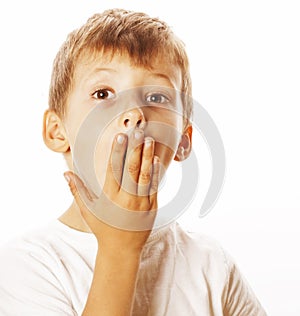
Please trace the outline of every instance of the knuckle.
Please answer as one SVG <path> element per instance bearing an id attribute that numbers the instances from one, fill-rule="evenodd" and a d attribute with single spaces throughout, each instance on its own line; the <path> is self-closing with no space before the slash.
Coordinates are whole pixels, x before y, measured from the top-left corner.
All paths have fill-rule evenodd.
<path id="1" fill-rule="evenodd" d="M 143 199 L 140 204 L 140 211 L 148 211 L 150 208 L 150 202 L 149 204 L 148 198 L 143 198 Z"/>
<path id="2" fill-rule="evenodd" d="M 122 202 L 122 207 L 126 209 L 126 210 L 135 211 L 146 211 L 150 209 L 150 204 L 147 197 L 134 197 L 136 198 L 131 198 L 124 201 L 124 198 Z"/>
<path id="3" fill-rule="evenodd" d="M 122 171 L 122 165 L 118 164 L 112 164 L 111 167 L 112 172 L 114 173 L 118 173 Z"/>
<path id="4" fill-rule="evenodd" d="M 157 200 L 154 198 L 151 199 L 150 208 L 152 210 L 157 210 L 158 207 Z"/>
<path id="5" fill-rule="evenodd" d="M 138 172 L 139 170 L 139 164 L 135 163 L 133 163 L 133 162 L 129 164 L 128 167 L 128 171 L 130 174 L 134 174 Z"/>
<path id="6" fill-rule="evenodd" d="M 157 179 L 153 179 L 151 187 L 155 190 L 159 189 L 158 188 L 158 180 Z"/>
<path id="7" fill-rule="evenodd" d="M 70 190 L 73 196 L 75 197 L 78 193 L 76 186 L 73 184 L 70 185 Z"/>
<path id="8" fill-rule="evenodd" d="M 123 206 L 126 210 L 135 211 L 136 209 L 136 203 L 134 203 L 134 202 L 130 200 L 132 199 L 128 200 L 124 203 L 123 201 Z"/>
<path id="9" fill-rule="evenodd" d="M 149 171 L 142 171 L 140 174 L 140 178 L 142 182 L 148 183 L 151 179 L 151 175 Z"/>
<path id="10" fill-rule="evenodd" d="M 75 189 L 73 193 L 72 191 L 74 197 L 81 200 L 81 195 L 77 189 Z"/>

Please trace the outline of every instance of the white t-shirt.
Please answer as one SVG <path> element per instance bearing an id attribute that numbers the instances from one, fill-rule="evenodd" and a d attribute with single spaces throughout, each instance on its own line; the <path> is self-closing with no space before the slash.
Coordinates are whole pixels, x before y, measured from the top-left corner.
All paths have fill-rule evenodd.
<path id="1" fill-rule="evenodd" d="M 134 311 L 134 316 L 238 316 L 262 316 L 266 315 L 257 299 L 231 259 L 218 244 L 207 237 L 197 233 L 188 233 L 182 230 L 176 222 L 153 233 L 152 233 L 144 249 L 140 266 L 135 298 Z M 0 316 L 65 316 L 81 315 L 85 305 L 93 276 L 94 265 L 98 244 L 93 234 L 77 231 L 56 220 L 41 229 L 27 233 L 20 237 L 11 241 L 0 249 Z"/>

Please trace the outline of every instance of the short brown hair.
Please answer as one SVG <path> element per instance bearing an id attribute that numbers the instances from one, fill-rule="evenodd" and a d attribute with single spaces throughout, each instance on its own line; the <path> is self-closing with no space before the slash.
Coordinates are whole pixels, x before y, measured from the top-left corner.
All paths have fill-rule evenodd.
<path id="1" fill-rule="evenodd" d="M 72 87 L 75 66 L 82 53 L 87 50 L 91 52 L 110 52 L 113 54 L 117 52 L 128 54 L 134 65 L 147 67 L 151 67 L 154 58 L 162 55 L 167 57 L 170 62 L 180 67 L 182 78 L 181 90 L 183 97 L 184 116 L 189 119 L 192 113 L 191 84 L 188 59 L 183 42 L 177 38 L 167 24 L 157 18 L 152 18 L 143 13 L 128 11 L 121 9 L 107 10 L 100 14 L 95 14 L 80 28 L 70 33 L 58 52 L 54 61 L 49 93 L 49 108 L 54 111 L 63 118 L 65 114 L 67 99 Z"/>

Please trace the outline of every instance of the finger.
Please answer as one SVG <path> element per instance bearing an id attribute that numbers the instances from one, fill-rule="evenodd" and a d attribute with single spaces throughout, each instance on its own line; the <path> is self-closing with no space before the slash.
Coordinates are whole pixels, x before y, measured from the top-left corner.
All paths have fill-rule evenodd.
<path id="1" fill-rule="evenodd" d="M 141 130 L 136 130 L 130 135 L 127 151 L 125 163 L 123 176 L 122 183 L 122 188 L 129 193 L 135 195 L 137 194 L 137 185 L 140 171 L 141 163 L 141 158 L 143 146 L 144 138 L 144 132 Z"/>
<path id="2" fill-rule="evenodd" d="M 79 193 L 82 192 L 87 199 L 92 202 L 97 199 L 99 198 L 93 191 L 90 187 L 88 188 L 83 181 L 77 174 L 70 172 L 69 172 L 73 178 L 79 192 Z"/>
<path id="3" fill-rule="evenodd" d="M 139 175 L 138 184 L 138 195 L 143 196 L 148 196 L 149 194 L 149 190 L 151 181 L 152 169 L 153 160 L 154 152 L 154 141 L 152 138 L 148 137 L 145 140 L 143 148 L 142 157 L 142 161 Z"/>
<path id="4" fill-rule="evenodd" d="M 83 218 L 87 225 L 91 228 L 90 223 L 93 223 L 97 217 L 93 214 L 91 210 L 86 203 L 90 202 L 89 201 L 93 202 L 94 201 L 89 199 L 91 198 L 90 192 L 86 187 L 80 177 L 73 173 L 69 171 L 64 173 L 64 175 L 66 179 L 67 180 L 72 194 Z M 87 197 L 88 200 L 84 201 Z"/>
<path id="5" fill-rule="evenodd" d="M 87 188 L 79 176 L 78 176 L 72 172 L 69 171 L 64 173 L 64 175 L 67 181 L 68 181 L 69 187 L 74 198 L 81 212 L 87 211 L 88 209 L 84 201 L 84 200 L 88 200 L 92 202 L 94 199 L 92 195 Z"/>
<path id="6" fill-rule="evenodd" d="M 126 134 L 121 133 L 116 136 L 113 142 L 107 168 L 104 189 L 105 192 L 112 192 L 112 193 L 120 191 L 122 181 L 124 165 L 124 162 L 126 154 L 127 142 L 128 142 Z"/>
<path id="7" fill-rule="evenodd" d="M 154 156 L 152 170 L 152 176 L 149 195 L 150 204 L 152 205 L 157 203 L 157 194 L 159 185 L 160 171 L 160 160 L 158 156 Z"/>

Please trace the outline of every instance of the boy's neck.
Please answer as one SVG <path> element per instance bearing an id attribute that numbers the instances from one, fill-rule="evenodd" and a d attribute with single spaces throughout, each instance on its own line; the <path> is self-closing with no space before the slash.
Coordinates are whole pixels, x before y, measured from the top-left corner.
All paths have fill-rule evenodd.
<path id="1" fill-rule="evenodd" d="M 91 233 L 91 231 L 83 219 L 81 215 L 78 207 L 75 201 L 73 201 L 73 202 L 69 208 L 58 218 L 59 221 L 73 229 L 84 232 L 88 232 Z"/>

